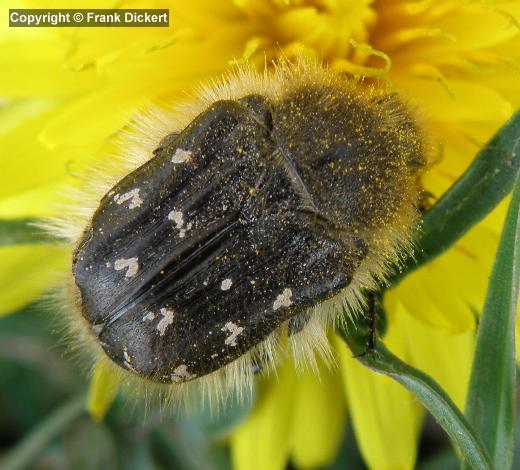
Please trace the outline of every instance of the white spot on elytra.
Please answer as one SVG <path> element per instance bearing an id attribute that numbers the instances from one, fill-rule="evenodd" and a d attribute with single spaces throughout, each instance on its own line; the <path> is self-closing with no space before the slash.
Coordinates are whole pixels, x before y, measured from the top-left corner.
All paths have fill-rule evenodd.
<path id="1" fill-rule="evenodd" d="M 151 312 L 146 312 L 148 313 L 144 316 L 143 317 L 143 321 L 152 321 L 154 320 L 156 316 L 155 313 Z"/>
<path id="2" fill-rule="evenodd" d="M 192 152 L 184 149 L 178 148 L 175 152 L 171 159 L 172 163 L 182 163 L 186 162 L 190 160 L 192 156 Z"/>
<path id="3" fill-rule="evenodd" d="M 193 224 L 190 221 L 190 224 L 189 222 L 184 230 L 184 228 L 180 230 L 179 236 L 180 238 L 184 238 L 187 230 L 191 229 Z"/>
<path id="4" fill-rule="evenodd" d="M 138 271 L 139 267 L 138 263 L 138 259 L 139 258 L 135 257 L 127 259 L 119 259 L 114 262 L 114 270 L 119 271 L 124 269 L 128 269 L 124 277 L 130 278 L 134 276 Z"/>
<path id="5" fill-rule="evenodd" d="M 278 295 L 273 304 L 273 310 L 277 310 L 281 307 L 288 307 L 292 305 L 292 290 L 289 288 L 285 288 L 282 293 Z"/>
<path id="6" fill-rule="evenodd" d="M 173 317 L 174 313 L 173 310 L 172 310 L 165 308 L 161 308 L 160 311 L 161 316 L 162 314 L 162 318 L 158 323 L 156 328 L 160 332 L 160 336 L 163 336 L 165 334 L 167 327 L 173 323 Z"/>
<path id="7" fill-rule="evenodd" d="M 232 281 L 230 278 L 227 278 L 223 280 L 221 284 L 221 289 L 222 291 L 226 291 L 230 289 L 232 285 L 233 282 Z"/>
<path id="8" fill-rule="evenodd" d="M 174 211 L 169 212 L 168 216 L 167 216 L 169 220 L 173 221 L 177 229 L 178 228 L 182 228 L 184 224 L 184 217 L 182 212 L 173 210 Z"/>
<path id="9" fill-rule="evenodd" d="M 130 199 L 129 209 L 133 209 L 137 207 L 140 207 L 143 202 L 139 194 L 140 190 L 138 187 L 134 189 L 121 195 L 115 195 L 113 199 L 119 206 Z"/>
<path id="10" fill-rule="evenodd" d="M 127 347 L 125 346 L 123 350 L 123 354 L 124 358 L 123 365 L 128 369 L 133 371 L 135 370 L 132 365 L 131 362 L 132 362 L 132 358 L 128 353 Z"/>
<path id="11" fill-rule="evenodd" d="M 186 365 L 182 364 L 175 369 L 171 375 L 171 380 L 174 382 L 178 383 L 187 381 L 192 379 L 196 377 L 196 375 L 189 372 Z"/>
<path id="12" fill-rule="evenodd" d="M 236 339 L 243 331 L 245 329 L 242 327 L 240 327 L 234 323 L 229 321 L 221 329 L 221 331 L 227 331 L 231 333 L 225 340 L 225 344 L 231 346 L 237 346 Z"/>

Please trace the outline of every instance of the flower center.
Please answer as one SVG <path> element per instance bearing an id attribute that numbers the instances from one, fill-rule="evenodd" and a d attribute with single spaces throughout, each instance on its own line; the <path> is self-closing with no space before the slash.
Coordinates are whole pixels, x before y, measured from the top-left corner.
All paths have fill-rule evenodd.
<path id="1" fill-rule="evenodd" d="M 235 0 L 235 4 L 245 12 L 251 22 L 255 23 L 258 34 L 257 39 L 265 46 L 270 46 L 280 48 L 290 55 L 293 49 L 302 47 L 313 50 L 321 57 L 328 61 L 336 59 L 349 59 L 353 51 L 351 39 L 358 43 L 366 43 L 369 37 L 369 33 L 376 21 L 376 12 L 372 6 L 373 0 L 271 0 L 263 2 L 256 0 Z"/>

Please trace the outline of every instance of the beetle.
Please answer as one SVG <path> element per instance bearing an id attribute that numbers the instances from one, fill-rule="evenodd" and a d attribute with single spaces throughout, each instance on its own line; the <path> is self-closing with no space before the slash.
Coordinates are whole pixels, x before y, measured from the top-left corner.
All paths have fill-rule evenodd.
<path id="1" fill-rule="evenodd" d="M 253 368 L 256 354 L 283 333 L 292 339 L 304 334 L 313 320 L 329 323 L 331 315 L 320 313 L 319 306 L 333 304 L 333 318 L 342 305 L 354 311 L 364 292 L 383 280 L 389 264 L 397 262 L 401 252 L 410 250 L 421 191 L 420 179 L 426 165 L 424 137 L 412 110 L 395 94 L 385 93 L 357 83 L 317 65 L 281 66 L 273 79 L 253 74 L 244 86 L 244 73 L 226 81 L 205 103 L 205 107 L 181 129 L 169 129 L 147 152 L 146 160 L 116 181 L 100 199 L 75 244 L 71 270 L 80 313 L 93 340 L 113 363 L 131 374 L 160 384 L 185 383 L 214 373 L 247 356 Z"/>

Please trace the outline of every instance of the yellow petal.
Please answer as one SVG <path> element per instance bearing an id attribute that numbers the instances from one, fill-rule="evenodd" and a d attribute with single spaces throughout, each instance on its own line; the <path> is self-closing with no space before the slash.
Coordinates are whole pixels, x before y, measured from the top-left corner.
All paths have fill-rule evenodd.
<path id="1" fill-rule="evenodd" d="M 23 307 L 33 301 L 49 289 L 59 274 L 65 270 L 69 260 L 69 255 L 66 249 L 57 246 L 41 244 L 43 245 L 16 245 L 0 247 L 0 292 L 0 315 L 11 313 Z"/>
<path id="2" fill-rule="evenodd" d="M 231 440 L 231 451 L 234 470 L 284 470 L 288 459 L 291 440 L 291 421 L 295 389 L 295 374 L 292 361 L 285 361 L 284 365 L 277 369 L 278 378 L 272 378 L 263 383 L 258 402 L 249 418 L 233 433 Z"/>
<path id="3" fill-rule="evenodd" d="M 468 121 L 495 122 L 499 125 L 507 120 L 513 112 L 511 103 L 490 87 L 483 86 L 477 82 L 472 82 L 456 79 L 449 79 L 448 84 L 453 93 L 453 97 L 441 86 L 430 80 L 401 75 L 398 70 L 395 75 L 395 84 L 408 96 L 413 97 L 414 101 L 422 106 L 427 114 L 433 121 L 449 125 L 454 122 Z"/>
<path id="4" fill-rule="evenodd" d="M 408 355 L 410 364 L 432 376 L 447 393 L 459 408 L 463 411 L 472 362 L 475 332 L 471 331 L 458 335 L 451 334 L 441 329 L 435 328 L 418 321 L 403 308 L 398 307 L 396 312 L 388 317 L 392 322 L 393 328 L 399 328 L 402 332 L 408 351 Z"/>
<path id="5" fill-rule="evenodd" d="M 495 245 L 501 233 L 508 207 L 509 207 L 510 197 L 505 197 L 500 203 L 479 225 L 487 230 L 495 236 Z M 494 251 L 488 255 L 494 256 Z"/>
<path id="6" fill-rule="evenodd" d="M 452 333 L 459 334 L 476 328 L 476 315 L 481 312 L 487 287 L 488 279 L 497 245 L 501 219 L 500 215 L 491 214 L 484 222 L 475 226 L 449 250 L 406 278 L 394 288 L 388 291 L 385 301 L 388 311 L 398 301 L 409 314 L 425 323 Z M 502 204 L 498 210 L 503 211 Z"/>
<path id="7" fill-rule="evenodd" d="M 64 58 L 68 45 L 62 38 L 56 37 L 54 38 L 21 39 L 3 43 L 0 47 L 0 89 L 3 97 L 50 96 L 62 96 L 89 90 L 103 84 L 92 68 L 80 71 L 71 70 L 64 66 Z"/>
<path id="8" fill-rule="evenodd" d="M 76 147 L 104 140 L 120 129 L 128 122 L 134 111 L 145 103 L 152 93 L 146 94 L 145 89 L 153 89 L 153 84 L 147 82 L 130 86 L 124 86 L 114 85 L 102 88 L 95 93 L 89 94 L 73 101 L 54 114 L 49 122 L 42 130 L 40 137 L 41 142 L 50 149 L 54 149 L 60 146 Z"/>
<path id="9" fill-rule="evenodd" d="M 437 296 L 432 294 L 431 289 L 444 289 L 448 287 L 443 284 L 433 283 L 430 282 L 429 273 L 436 268 L 432 264 L 442 262 L 439 260 L 432 263 L 403 280 L 396 288 L 392 289 L 387 293 L 388 301 L 397 299 L 401 300 L 406 309 L 411 312 L 417 318 L 426 323 L 440 327 L 452 332 L 459 332 L 466 331 L 474 328 L 475 322 L 472 316 L 467 316 L 465 312 L 462 317 L 458 315 L 451 315 L 450 310 L 446 311 L 436 302 Z"/>
<path id="10" fill-rule="evenodd" d="M 401 386 L 388 377 L 379 375 L 363 366 L 355 359 L 342 341 L 337 337 L 336 346 L 339 356 L 349 411 L 351 416 L 355 434 L 359 447 L 365 461 L 372 470 L 404 470 L 413 468 L 416 458 L 419 429 L 422 415 L 422 411 L 411 395 Z M 388 341 L 387 335 L 387 342 L 390 349 L 397 352 L 402 348 L 402 342 L 399 338 L 395 341 Z"/>
<path id="11" fill-rule="evenodd" d="M 494 8 L 483 3 L 479 5 L 475 4 L 463 7 L 461 12 L 457 14 L 450 14 L 445 16 L 435 24 L 437 27 L 452 34 L 456 37 L 458 42 L 467 48 L 474 49 L 491 47 L 518 35 L 518 29 L 511 23 L 511 19 L 504 15 L 505 12 L 513 17 L 520 18 L 520 6 L 516 3 L 511 2 L 508 4 L 499 5 Z"/>
<path id="12" fill-rule="evenodd" d="M 468 280 L 471 281 L 473 273 L 469 271 L 467 280 L 459 277 L 464 275 L 466 266 L 461 264 L 455 265 L 450 262 L 453 258 L 451 251 L 442 260 L 426 265 L 424 269 L 417 273 L 417 280 L 428 297 L 437 310 L 451 326 L 450 331 L 459 332 L 475 329 L 475 316 L 469 305 L 465 301 L 464 297 L 461 291 Z M 415 310 L 422 308 L 416 301 Z"/>
<path id="13" fill-rule="evenodd" d="M 0 187 L 0 199 L 14 196 L 21 192 L 32 190 L 41 185 L 51 184 L 57 180 L 67 177 L 75 168 L 91 158 L 91 153 L 95 147 L 84 146 L 73 150 L 59 151 L 54 152 L 42 146 L 38 140 L 38 134 L 48 121 L 61 107 L 55 102 L 45 108 L 35 116 L 31 116 L 13 129 L 0 135 L 0 173 L 2 180 Z"/>
<path id="14" fill-rule="evenodd" d="M 174 103 L 182 95 L 185 100 L 185 92 L 209 75 L 222 72 L 233 55 L 226 50 L 216 51 L 212 48 L 186 47 L 172 47 L 156 51 L 152 59 L 141 58 L 137 63 L 125 62 L 112 66 L 112 72 L 122 77 L 120 82 L 110 84 L 92 93 L 84 95 L 72 101 L 57 112 L 41 132 L 40 137 L 42 143 L 51 149 L 63 147 L 80 147 L 102 141 L 121 130 L 135 114 L 139 110 L 158 100 Z M 204 61 L 194 60 L 194 57 L 209 55 Z"/>
<path id="15" fill-rule="evenodd" d="M 92 417 L 97 421 L 101 421 L 102 420 L 112 404 L 117 394 L 119 388 L 120 382 L 117 375 L 103 362 L 98 362 L 95 366 L 90 386 L 87 408 Z"/>
<path id="16" fill-rule="evenodd" d="M 333 462 L 338 452 L 345 429 L 345 401 L 342 390 L 340 378 L 336 371 L 331 371 L 321 366 L 319 377 L 312 371 L 306 371 L 297 377 L 297 386 L 294 398 L 294 413 L 292 421 L 292 460 L 298 469 L 309 469 L 328 465 Z"/>
<path id="17" fill-rule="evenodd" d="M 33 98 L 35 99 L 16 100 L 4 105 L 0 105 L 0 135 L 4 134 L 11 131 L 24 122 L 41 114 L 55 106 L 57 100 Z"/>
<path id="18" fill-rule="evenodd" d="M 60 209 L 60 204 L 64 204 L 69 201 L 64 197 L 64 187 L 71 187 L 73 183 L 72 178 L 64 178 L 50 184 L 46 184 L 39 186 L 27 191 L 20 192 L 8 198 L 0 199 L 0 218 L 11 219 L 19 218 L 46 217 L 57 214 Z"/>
<path id="19" fill-rule="evenodd" d="M 432 168 L 428 171 L 423 179 L 423 183 L 426 189 L 439 197 L 449 188 L 470 165 L 483 146 L 487 143 L 504 122 L 500 120 L 482 121 L 477 122 L 461 121 L 453 123 L 438 125 L 432 138 L 438 147 L 437 151 L 431 158 L 435 163 Z"/>

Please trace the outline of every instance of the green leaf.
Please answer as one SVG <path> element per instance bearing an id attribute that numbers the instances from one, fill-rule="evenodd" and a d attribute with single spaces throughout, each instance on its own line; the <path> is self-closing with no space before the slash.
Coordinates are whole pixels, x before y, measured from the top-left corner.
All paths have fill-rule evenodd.
<path id="1" fill-rule="evenodd" d="M 520 178 L 517 182 L 508 211 L 489 284 L 483 312 L 479 327 L 466 409 L 466 415 L 480 435 L 494 461 L 496 468 L 503 469 L 511 468 L 514 442 L 516 370 L 515 361 L 515 325 L 516 321 L 520 278 Z"/>
<path id="2" fill-rule="evenodd" d="M 0 460 L 0 467 L 4 470 L 21 470 L 27 468 L 38 455 L 48 446 L 51 441 L 62 433 L 67 427 L 72 422 L 78 417 L 85 412 L 86 406 L 86 397 L 82 394 L 81 396 L 75 397 L 64 404 L 52 413 L 31 432 L 27 435 L 12 449 Z"/>
<path id="3" fill-rule="evenodd" d="M 367 351 L 369 329 L 364 318 L 357 318 L 355 326 L 345 314 L 345 324 L 341 333 L 354 355 L 362 364 L 376 372 L 389 376 L 410 391 L 419 402 L 426 408 L 459 448 L 466 461 L 470 463 L 475 470 L 489 470 L 494 468 L 483 445 L 461 412 L 442 388 L 430 377 L 424 373 L 406 364 L 390 352 L 381 342 L 377 342 L 374 348 Z"/>
<path id="4" fill-rule="evenodd" d="M 452 186 L 424 217 L 421 226 L 421 234 L 416 242 L 417 248 L 414 258 L 407 259 L 403 268 L 390 279 L 390 284 L 395 284 L 403 277 L 447 250 L 472 227 L 494 209 L 497 205 L 512 189 L 520 167 L 520 110 L 498 132 L 478 154 L 469 168 Z"/>
<path id="5" fill-rule="evenodd" d="M 37 226 L 38 219 L 0 219 L 0 246 L 3 246 L 17 244 L 54 243 L 59 242 L 42 229 Z"/>

